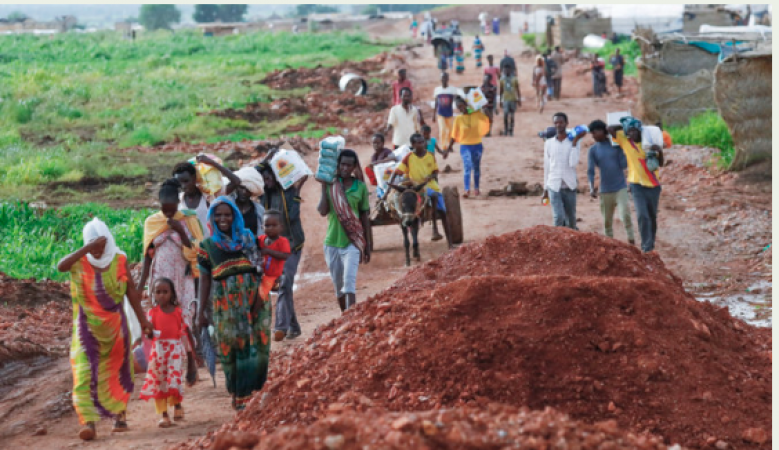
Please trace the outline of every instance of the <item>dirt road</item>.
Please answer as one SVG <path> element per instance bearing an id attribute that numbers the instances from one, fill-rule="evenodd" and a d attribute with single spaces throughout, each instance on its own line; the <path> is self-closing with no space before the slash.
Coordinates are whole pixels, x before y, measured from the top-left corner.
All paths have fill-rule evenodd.
<path id="1" fill-rule="evenodd" d="M 530 84 L 532 58 L 517 58 L 524 48 L 516 36 L 484 36 L 486 52 L 500 59 L 505 48 L 517 59 L 523 104 L 516 116 L 515 137 L 503 137 L 497 132 L 502 129 L 502 116 L 497 116 L 493 136 L 485 139 L 482 166 L 481 197 L 461 200 L 466 243 L 514 230 L 552 222 L 551 207 L 541 205 L 540 197 L 485 197 L 488 190 L 503 188 L 509 181 L 525 181 L 530 184 L 541 183 L 543 177 L 542 142 L 535 133 L 551 124 L 552 113 L 559 111 L 567 113 L 573 125 L 605 117 L 605 112 L 631 109 L 630 100 L 612 98 L 595 100 L 586 97 L 590 84 L 588 75 L 575 77 L 569 66 L 563 80 L 563 99 L 548 104 L 542 115 L 535 109 Z M 755 258 L 754 249 L 745 249 L 739 256 L 717 245 L 720 237 L 700 227 L 700 219 L 687 211 L 701 198 L 688 195 L 690 180 L 704 176 L 696 172 L 683 179 L 662 179 L 666 185 L 661 201 L 657 251 L 670 267 L 691 283 L 714 283 L 727 273 L 739 275 L 741 281 L 730 287 L 741 290 L 758 277 L 749 266 Z M 98 428 L 99 439 L 87 446 L 94 449 L 162 448 L 205 433 L 231 418 L 232 414 L 222 378 L 214 390 L 205 371 L 200 371 L 201 383 L 185 392 L 186 422 L 167 430 L 157 429 L 153 405 L 133 399 L 129 407 L 130 432 L 109 437 L 110 424 L 104 421 Z M 70 382 L 67 371 L 67 360 L 62 358 L 21 383 L 28 385 L 29 401 L 16 409 L 0 426 L 0 433 L 12 431 L 20 433 L 6 441 L 10 449 L 28 446 L 43 449 L 65 448 L 81 446 L 76 434 L 78 427 L 75 415 L 71 411 L 58 418 L 42 419 L 42 415 L 49 407 L 47 402 L 67 394 Z M 304 187 L 302 216 L 307 238 L 296 290 L 296 308 L 305 334 L 295 341 L 274 344 L 273 352 L 284 352 L 304 341 L 317 326 L 335 318 L 339 313 L 323 257 L 322 243 L 326 229 L 326 220 L 318 215 L 316 208 L 320 193 L 320 185 L 312 180 Z M 358 279 L 358 302 L 385 288 L 405 272 L 401 233 L 398 227 L 388 226 L 374 229 L 375 251 L 371 263 L 361 267 Z M 727 185 L 712 183 L 706 208 L 721 207 L 729 212 L 748 209 L 747 213 L 768 217 L 767 226 L 755 231 L 756 248 L 770 243 L 771 192 L 769 165 L 767 178 L 751 184 L 757 188 L 728 191 L 742 200 L 750 197 L 750 207 L 742 208 L 712 201 Z M 429 47 L 415 49 L 421 57 L 408 60 L 408 71 L 414 86 L 415 103 L 422 105 L 426 121 L 432 122 L 432 111 L 428 104 L 440 77 Z M 582 232 L 601 232 L 602 226 L 598 201 L 580 194 L 577 207 L 578 227 Z M 441 186 L 456 186 L 462 191 L 462 164 L 456 152 L 446 160 L 438 159 L 441 166 L 451 165 L 452 172 L 441 174 Z M 430 242 L 430 229 L 428 225 L 420 232 L 422 260 L 426 261 L 446 252 L 446 244 Z M 467 61 L 465 75 L 452 75 L 452 86 L 479 85 L 482 75 L 472 58 Z M 586 150 L 592 142 L 588 137 L 583 143 L 582 159 L 578 171 L 579 185 L 586 183 Z M 678 146 L 667 152 L 667 159 L 683 161 L 686 153 Z M 356 147 L 362 161 L 367 161 L 372 150 L 366 146 Z M 616 239 L 627 239 L 622 224 L 615 218 Z M 30 436 L 38 425 L 46 426 L 47 435 Z M 0 409 L 10 405 L 13 399 L 0 399 Z M 315 166 L 316 155 L 309 155 L 311 166 Z"/>

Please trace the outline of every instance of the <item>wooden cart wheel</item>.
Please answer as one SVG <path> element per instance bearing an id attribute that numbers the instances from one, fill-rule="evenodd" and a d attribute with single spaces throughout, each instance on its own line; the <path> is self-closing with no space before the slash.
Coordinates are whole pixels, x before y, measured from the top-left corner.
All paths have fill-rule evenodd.
<path id="1" fill-rule="evenodd" d="M 460 244 L 464 241 L 461 210 L 460 205 L 460 199 L 458 191 L 456 187 L 445 187 L 443 190 L 443 195 L 447 216 L 447 221 L 450 233 L 451 242 L 454 244 Z"/>

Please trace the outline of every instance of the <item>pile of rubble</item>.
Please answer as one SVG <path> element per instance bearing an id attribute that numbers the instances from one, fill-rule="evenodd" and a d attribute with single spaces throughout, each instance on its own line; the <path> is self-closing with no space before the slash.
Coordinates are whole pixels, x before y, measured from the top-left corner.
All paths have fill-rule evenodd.
<path id="1" fill-rule="evenodd" d="M 16 280 L 0 272 L 0 367 L 10 361 L 41 355 L 66 355 L 70 344 L 70 335 L 72 323 L 72 313 L 70 293 L 67 284 L 48 281 Z"/>
<path id="2" fill-rule="evenodd" d="M 340 450 L 360 450 L 368 448 L 379 448 L 389 450 L 430 449 L 449 450 L 474 449 L 525 448 L 529 449 L 564 448 L 586 450 L 605 449 L 659 450 L 668 448 L 656 437 L 621 431 L 614 420 L 600 422 L 592 425 L 572 420 L 567 416 L 551 409 L 532 411 L 494 404 L 483 407 L 463 407 L 418 413 L 391 413 L 378 411 L 335 413 L 309 426 L 285 426 L 266 437 L 241 432 L 220 435 L 211 450 L 249 449 L 262 450 L 312 450 L 317 449 Z"/>
<path id="3" fill-rule="evenodd" d="M 490 402 L 541 410 L 548 406 L 587 423 L 614 420 L 625 430 L 663 436 L 665 445 L 677 443 L 694 448 L 757 447 L 771 440 L 771 381 L 770 330 L 754 328 L 730 316 L 727 309 L 696 301 L 657 256 L 645 255 L 632 246 L 594 234 L 541 226 L 466 245 L 409 273 L 390 288 L 351 309 L 344 316 L 318 328 L 303 348 L 293 348 L 273 362 L 268 384 L 230 424 L 190 445 L 203 449 L 221 435 L 234 432 L 272 433 L 285 424 L 311 425 L 344 411 L 430 411 L 431 417 L 443 408 L 486 407 Z M 368 430 L 374 425 L 368 415 L 365 421 L 349 419 Z"/>

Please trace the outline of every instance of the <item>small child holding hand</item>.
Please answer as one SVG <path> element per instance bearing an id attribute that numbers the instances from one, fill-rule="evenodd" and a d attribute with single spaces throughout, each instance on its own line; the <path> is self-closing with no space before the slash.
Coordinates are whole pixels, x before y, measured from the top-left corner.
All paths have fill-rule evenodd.
<path id="1" fill-rule="evenodd" d="M 161 416 L 158 426 L 162 428 L 170 427 L 171 423 L 168 413 L 168 407 L 174 407 L 174 420 L 178 421 L 184 419 L 184 411 L 181 403 L 183 399 L 182 372 L 182 364 L 184 353 L 183 339 L 187 338 L 193 343 L 192 335 L 183 318 L 182 311 L 179 307 L 173 282 L 167 278 L 157 278 L 153 285 L 153 297 L 155 305 L 148 313 L 148 319 L 154 329 L 153 334 L 148 336 L 153 342 L 146 378 L 139 397 L 144 400 L 154 399 L 156 412 Z M 186 380 L 188 385 L 194 384 L 196 377 L 195 361 L 192 352 L 188 350 L 187 355 L 188 364 Z"/>

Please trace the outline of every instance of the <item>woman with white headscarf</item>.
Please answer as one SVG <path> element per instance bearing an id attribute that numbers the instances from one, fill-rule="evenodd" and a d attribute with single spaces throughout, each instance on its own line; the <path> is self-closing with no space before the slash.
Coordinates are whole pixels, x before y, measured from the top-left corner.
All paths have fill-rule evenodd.
<path id="1" fill-rule="evenodd" d="M 69 272 L 71 276 L 71 291 L 73 307 L 73 334 L 70 357 L 74 382 L 72 397 L 82 427 L 78 436 L 85 441 L 96 437 L 95 423 L 103 417 L 115 418 L 113 432 L 128 431 L 126 420 L 126 406 L 134 387 L 131 353 L 132 344 L 127 320 L 123 308 L 123 298 L 127 296 L 145 333 L 151 333 L 152 329 L 140 305 L 140 293 L 133 282 L 125 253 L 118 249 L 112 235 L 105 224 L 96 217 L 84 227 L 84 246 L 61 260 L 57 267 L 60 272 Z"/>
<path id="2" fill-rule="evenodd" d="M 258 202 L 253 199 L 262 195 L 264 191 L 264 183 L 262 175 L 252 167 L 246 167 L 234 172 L 241 182 L 234 192 L 230 195 L 239 209 L 244 220 L 244 227 L 252 232 L 257 236 L 264 234 L 263 217 L 266 209 Z"/>

